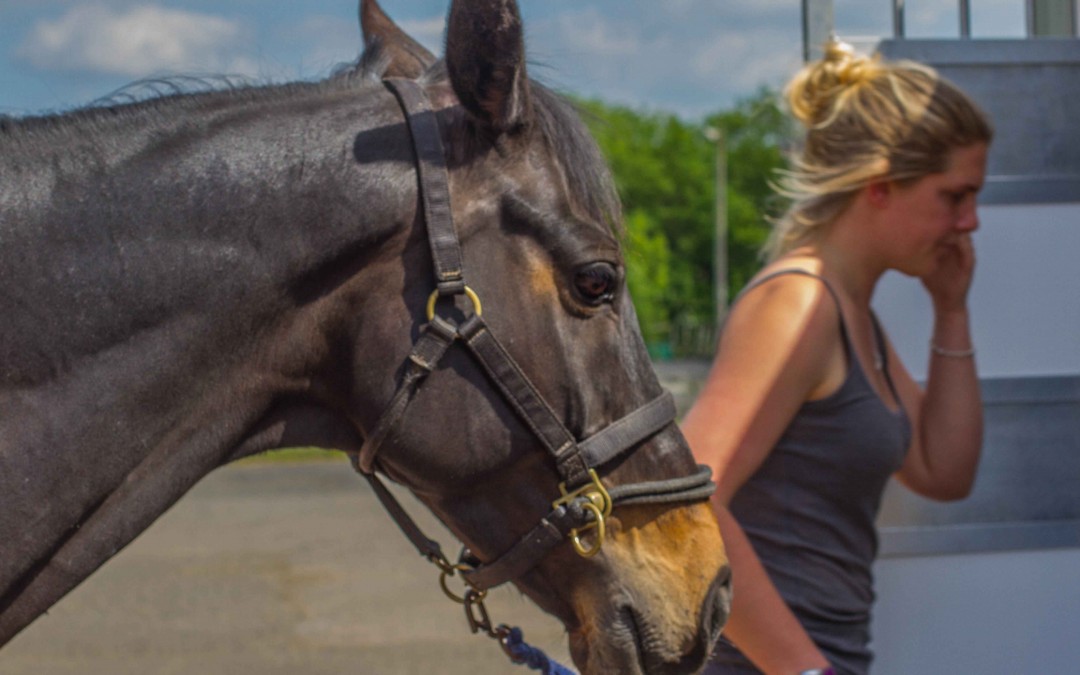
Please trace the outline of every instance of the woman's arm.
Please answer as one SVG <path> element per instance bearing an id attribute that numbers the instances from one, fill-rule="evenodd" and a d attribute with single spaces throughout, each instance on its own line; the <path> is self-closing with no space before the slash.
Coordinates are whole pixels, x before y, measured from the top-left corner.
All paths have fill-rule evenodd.
<path id="1" fill-rule="evenodd" d="M 974 355 L 964 356 L 971 348 L 967 311 L 946 313 L 936 312 L 932 344 L 948 354 L 931 351 L 927 382 L 923 391 L 912 379 L 895 354 L 891 354 L 890 374 L 894 377 L 914 429 L 913 440 L 904 463 L 896 477 L 905 485 L 920 495 L 939 500 L 954 500 L 966 497 L 972 489 L 982 444 L 983 420 L 981 396 Z"/>
<path id="2" fill-rule="evenodd" d="M 895 354 L 891 354 L 890 374 L 894 377 L 915 431 L 907 457 L 897 476 L 902 483 L 921 495 L 940 500 L 953 500 L 966 497 L 972 488 L 982 445 L 983 420 L 981 396 L 966 301 L 975 259 L 970 236 L 965 235 L 943 257 L 935 273 L 923 279 L 934 305 L 934 324 L 927 381 L 924 392 L 912 379 Z"/>
<path id="3" fill-rule="evenodd" d="M 734 588 L 732 612 L 724 632 L 750 660 L 768 675 L 791 675 L 829 665 L 775 589 L 744 532 L 726 508 L 733 494 L 760 466 L 804 400 L 827 394 L 841 383 L 847 366 L 839 333 L 837 309 L 820 281 L 808 277 L 786 276 L 769 281 L 743 297 L 729 316 L 711 373 L 681 427 L 698 460 L 711 466 L 719 484 L 713 503 L 732 569 Z"/>
<path id="4" fill-rule="evenodd" d="M 723 632 L 765 675 L 795 675 L 809 669 L 828 667 L 828 663 L 776 590 L 745 534 L 725 505 L 714 499 L 713 504 L 732 571 L 734 588 L 730 618 Z"/>

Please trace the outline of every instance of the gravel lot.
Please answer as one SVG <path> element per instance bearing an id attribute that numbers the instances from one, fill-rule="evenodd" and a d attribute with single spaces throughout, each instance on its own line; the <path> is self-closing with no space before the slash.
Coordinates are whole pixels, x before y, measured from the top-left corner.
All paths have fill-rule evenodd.
<path id="1" fill-rule="evenodd" d="M 524 675 L 535 671 L 511 664 L 494 641 L 470 634 L 461 607 L 447 600 L 439 589 L 437 570 L 417 555 L 361 478 L 341 459 L 303 463 L 243 464 L 224 468 L 207 477 L 144 534 L 0 651 L 0 675 L 142 675 L 205 674 L 312 675 L 350 673 L 365 675 Z M 511 587 L 494 590 L 487 603 L 493 622 L 521 626 L 528 641 L 569 666 L 564 629 Z M 703 362 L 657 363 L 658 374 L 685 413 L 709 366 Z M 428 535 L 439 540 L 450 557 L 458 553 L 454 540 L 408 493 L 398 493 Z"/>
<path id="2" fill-rule="evenodd" d="M 435 675 L 526 673 L 530 670 L 510 664 L 494 640 L 470 634 L 462 610 L 441 593 L 435 568 L 418 556 L 381 507 L 367 485 L 342 461 L 230 466 L 210 475 L 144 534 L 0 651 L 0 675 L 290 674 Z M 494 621 L 522 626 L 527 640 L 563 663 L 569 663 L 562 625 L 537 610 L 513 588 L 499 588 L 486 603 Z M 412 497 L 402 497 L 430 536 L 439 539 L 450 557 L 457 554 L 454 541 Z"/>

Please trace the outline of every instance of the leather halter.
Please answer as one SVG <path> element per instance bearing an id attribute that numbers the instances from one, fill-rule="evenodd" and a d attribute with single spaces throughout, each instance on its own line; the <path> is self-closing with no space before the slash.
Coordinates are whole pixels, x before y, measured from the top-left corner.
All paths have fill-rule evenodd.
<path id="1" fill-rule="evenodd" d="M 478 298 L 465 284 L 461 252 L 451 213 L 447 170 L 437 118 L 422 88 L 415 81 L 391 78 L 383 82 L 396 96 L 404 112 L 412 140 L 418 174 L 419 194 L 435 270 L 436 288 L 429 303 L 428 320 L 405 363 L 401 384 L 358 454 L 353 456 L 354 467 L 369 480 L 381 502 L 419 552 L 441 568 L 445 577 L 458 571 L 473 590 L 480 593 L 525 574 L 551 549 L 569 536 L 583 555 L 595 554 L 603 543 L 603 521 L 614 505 L 695 501 L 708 498 L 715 489 L 709 468 L 701 465 L 694 474 L 680 478 L 605 488 L 595 469 L 628 452 L 673 422 L 676 408 L 668 391 L 588 438 L 580 441 L 567 429 L 482 319 Z M 448 563 L 438 544 L 425 536 L 375 474 L 380 446 L 403 417 L 420 386 L 455 341 L 466 347 L 515 411 L 551 455 L 561 478 L 563 495 L 540 522 L 495 560 L 484 564 L 474 559 L 455 565 Z M 472 314 L 457 325 L 433 313 L 437 298 L 466 294 L 474 305 Z M 596 527 L 598 540 L 593 549 L 582 549 L 577 532 Z"/>

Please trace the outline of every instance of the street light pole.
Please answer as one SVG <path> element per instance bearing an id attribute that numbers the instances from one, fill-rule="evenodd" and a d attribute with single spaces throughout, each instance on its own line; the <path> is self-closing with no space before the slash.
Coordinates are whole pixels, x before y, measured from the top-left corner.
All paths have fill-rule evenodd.
<path id="1" fill-rule="evenodd" d="M 714 302 L 717 336 L 728 311 L 728 215 L 727 192 L 727 162 L 725 138 L 721 129 L 709 126 L 705 128 L 704 132 L 707 139 L 715 143 L 715 215 L 713 269 L 714 283 Z"/>
<path id="2" fill-rule="evenodd" d="M 815 61 L 823 57 L 825 44 L 834 35 L 835 25 L 833 0 L 802 0 L 803 50 L 804 62 Z"/>

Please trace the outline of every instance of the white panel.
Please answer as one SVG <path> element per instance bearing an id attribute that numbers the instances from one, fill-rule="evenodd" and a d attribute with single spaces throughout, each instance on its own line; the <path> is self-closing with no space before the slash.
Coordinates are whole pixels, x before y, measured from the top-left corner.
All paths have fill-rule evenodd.
<path id="1" fill-rule="evenodd" d="M 1018 674 L 1061 675 L 1080 673 L 1080 549 L 1050 551 L 881 559 L 875 568 L 878 597 L 872 629 L 876 654 L 873 675 L 1014 675 Z"/>

